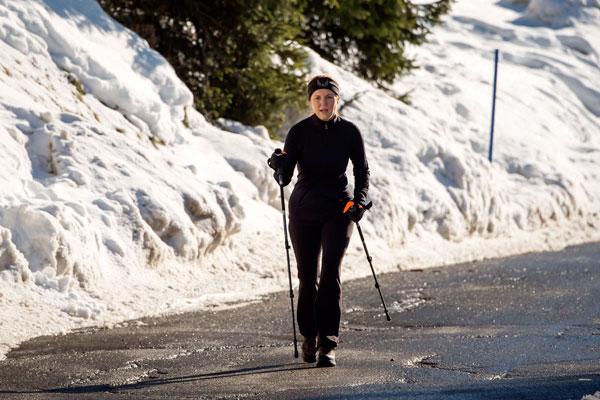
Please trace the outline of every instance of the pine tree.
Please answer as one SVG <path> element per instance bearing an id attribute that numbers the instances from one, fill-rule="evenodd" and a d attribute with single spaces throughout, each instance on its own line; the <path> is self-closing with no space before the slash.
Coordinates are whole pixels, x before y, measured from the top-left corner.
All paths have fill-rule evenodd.
<path id="1" fill-rule="evenodd" d="M 115 18 L 141 35 L 172 64 L 178 74 L 194 94 L 196 108 L 211 121 L 222 116 L 251 125 L 264 124 L 272 133 L 278 130 L 285 118 L 284 109 L 299 109 L 305 105 L 304 90 L 304 80 L 305 52 L 291 40 L 300 34 L 303 21 L 303 17 L 295 0 L 168 0 L 100 0 L 101 5 Z"/>
<path id="2" fill-rule="evenodd" d="M 142 36 L 171 63 L 180 77 L 194 93 L 196 108 L 210 120 L 222 117 L 237 120 L 249 125 L 264 124 L 274 137 L 288 115 L 298 115 L 306 106 L 304 86 L 306 77 L 305 64 L 306 55 L 299 44 L 309 46 L 324 58 L 345 68 L 382 87 L 416 66 L 414 60 L 406 57 L 405 48 L 408 44 L 421 45 L 443 14 L 447 13 L 453 0 L 441 0 L 425 5 L 414 5 L 408 0 L 119 0 L 99 0 L 101 5 L 115 18 Z"/>
<path id="3" fill-rule="evenodd" d="M 324 58 L 355 72 L 364 78 L 383 86 L 394 81 L 397 77 L 415 67 L 415 61 L 405 56 L 406 44 L 420 45 L 425 41 L 433 25 L 439 23 L 441 16 L 449 11 L 452 0 L 442 0 L 425 5 L 415 5 L 408 0 L 304 0 L 304 12 L 307 22 L 302 36 L 305 43 Z"/>

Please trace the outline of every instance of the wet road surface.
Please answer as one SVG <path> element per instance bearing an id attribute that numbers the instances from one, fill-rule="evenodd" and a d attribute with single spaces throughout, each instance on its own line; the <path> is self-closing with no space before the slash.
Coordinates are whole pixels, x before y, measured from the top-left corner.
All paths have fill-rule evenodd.
<path id="1" fill-rule="evenodd" d="M 277 293 L 258 302 L 223 311 L 207 311 L 131 321 L 113 329 L 85 329 L 68 335 L 36 338 L 9 353 L 7 360 L 0 362 L 0 399 L 6 399 L 205 399 L 255 399 L 579 399 L 600 389 L 600 243 L 568 248 L 557 253 L 538 253 L 441 268 L 384 274 L 378 276 L 392 319 L 386 322 L 372 277 L 345 283 L 341 339 L 336 368 L 320 369 L 294 358 L 288 293 Z"/>

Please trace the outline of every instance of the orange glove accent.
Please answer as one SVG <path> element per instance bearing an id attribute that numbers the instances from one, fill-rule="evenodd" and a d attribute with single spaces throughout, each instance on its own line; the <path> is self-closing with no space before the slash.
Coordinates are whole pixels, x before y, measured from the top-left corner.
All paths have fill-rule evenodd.
<path id="1" fill-rule="evenodd" d="M 348 200 L 344 208 L 343 213 L 347 213 L 354 204 L 355 203 L 351 200 Z M 362 205 L 358 205 L 358 208 L 363 209 L 363 207 Z"/>
<path id="2" fill-rule="evenodd" d="M 344 214 L 348 212 L 348 211 L 354 204 L 354 202 L 350 200 L 349 199 L 346 204 L 343 211 Z"/>

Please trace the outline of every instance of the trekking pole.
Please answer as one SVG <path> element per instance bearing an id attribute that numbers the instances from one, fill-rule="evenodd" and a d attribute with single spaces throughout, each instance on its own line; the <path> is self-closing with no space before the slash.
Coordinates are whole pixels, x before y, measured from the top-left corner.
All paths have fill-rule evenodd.
<path id="1" fill-rule="evenodd" d="M 286 221 L 286 216 L 283 184 L 283 180 L 281 172 L 277 170 L 278 174 L 278 179 L 280 188 L 281 204 L 283 215 L 283 222 L 285 242 L 286 253 L 287 259 L 288 275 L 290 291 L 289 295 L 291 303 L 292 318 L 294 341 L 294 357 L 297 358 L 299 357 L 297 344 L 296 327 L 295 321 L 294 300 L 294 294 L 292 286 L 292 282 L 290 260 L 290 256 L 289 251 L 290 247 L 288 239 L 288 235 Z"/>
<path id="2" fill-rule="evenodd" d="M 391 321 L 382 293 L 380 289 L 380 286 L 378 282 L 374 268 L 372 264 L 372 258 L 369 253 L 366 245 L 364 237 L 362 231 L 358 222 L 355 222 L 362 242 L 364 250 L 372 272 L 374 278 L 375 284 L 382 302 L 386 317 L 387 321 Z M 370 201 L 365 208 L 367 211 L 371 207 L 372 203 Z"/>

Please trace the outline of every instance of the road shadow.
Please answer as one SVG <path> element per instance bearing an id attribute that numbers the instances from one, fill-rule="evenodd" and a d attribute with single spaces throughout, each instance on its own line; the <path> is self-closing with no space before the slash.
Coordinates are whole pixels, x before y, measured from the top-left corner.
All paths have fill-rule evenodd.
<path id="1" fill-rule="evenodd" d="M 365 385 L 349 388 L 332 388 L 334 392 L 315 394 L 307 393 L 302 399 L 309 400 L 358 399 L 410 399 L 425 400 L 434 399 L 457 400 L 462 399 L 511 400 L 515 399 L 524 400 L 551 400 L 580 399 L 585 395 L 594 393 L 600 389 L 600 375 L 580 375 L 576 376 L 531 379 L 508 379 L 495 382 L 484 382 L 472 385 L 460 385 L 448 387 L 425 389 L 417 389 L 413 386 L 395 383 L 374 385 Z M 138 383 L 115 386 L 109 385 L 96 385 L 58 388 L 33 391 L 14 391 L 0 390 L 0 394 L 73 394 L 118 393 L 124 391 L 141 389 L 160 385 L 175 384 L 213 379 L 299 370 L 314 368 L 313 366 L 304 364 L 277 364 L 256 367 L 162 379 L 156 379 Z M 281 398 L 296 398 L 293 396 L 289 397 L 280 392 Z M 264 394 L 269 396 L 268 392 Z"/>
<path id="2" fill-rule="evenodd" d="M 531 379 L 521 379 L 515 378 L 496 381 L 484 382 L 471 385 L 459 385 L 451 387 L 434 388 L 424 390 L 411 388 L 404 385 L 376 385 L 366 385 L 353 388 L 351 393 L 345 392 L 327 394 L 307 395 L 303 400 L 363 399 L 399 399 L 432 400 L 436 399 L 455 400 L 474 399 L 497 400 L 538 400 L 542 399 L 548 400 L 580 399 L 585 395 L 592 394 L 600 390 L 600 375 L 579 375 L 575 376 L 554 377 Z"/>
<path id="3" fill-rule="evenodd" d="M 120 385 L 111 385 L 105 384 L 82 386 L 74 386 L 53 388 L 42 390 L 0 390 L 0 394 L 54 394 L 58 393 L 67 394 L 80 394 L 106 392 L 118 392 L 122 391 L 143 389 L 143 388 L 163 385 L 176 384 L 214 379 L 263 374 L 275 373 L 314 368 L 314 365 L 310 364 L 289 363 L 287 364 L 277 364 L 223 371 L 174 377 L 170 378 L 150 378 L 146 381 Z"/>

